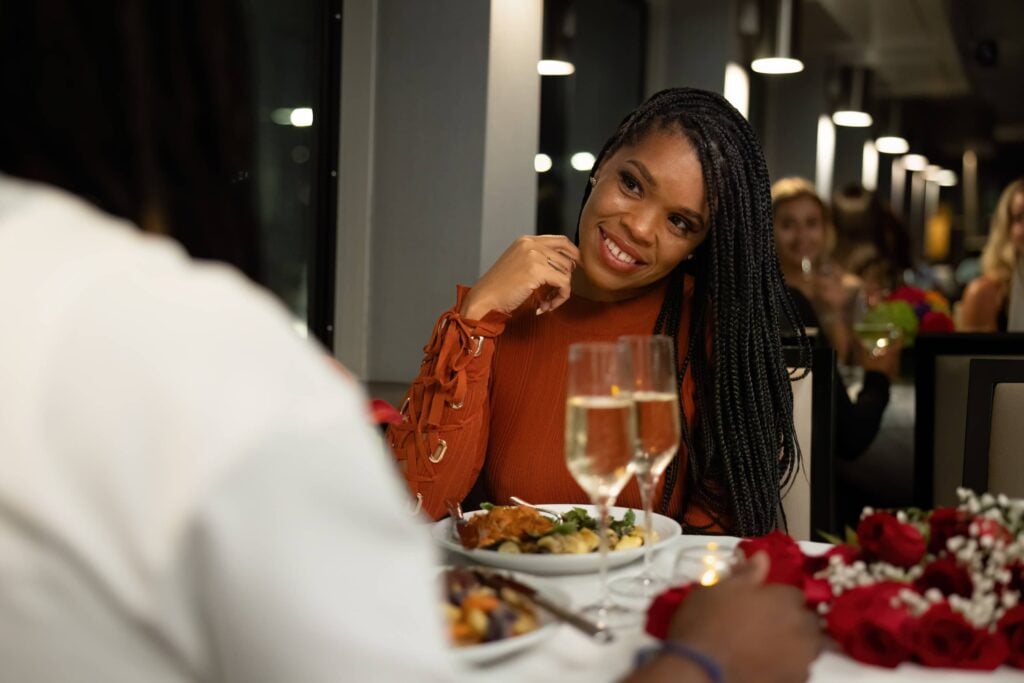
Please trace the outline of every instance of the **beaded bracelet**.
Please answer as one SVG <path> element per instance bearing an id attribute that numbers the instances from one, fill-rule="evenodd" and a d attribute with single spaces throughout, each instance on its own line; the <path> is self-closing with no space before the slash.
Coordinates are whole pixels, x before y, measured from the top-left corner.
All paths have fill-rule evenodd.
<path id="1" fill-rule="evenodd" d="M 648 663 L 661 654 L 670 654 L 685 659 L 698 665 L 705 673 L 712 683 L 724 683 L 725 679 L 722 668 L 716 660 L 704 653 L 676 641 L 666 640 L 659 646 L 642 650 L 636 655 L 636 666 L 641 666 Z"/>

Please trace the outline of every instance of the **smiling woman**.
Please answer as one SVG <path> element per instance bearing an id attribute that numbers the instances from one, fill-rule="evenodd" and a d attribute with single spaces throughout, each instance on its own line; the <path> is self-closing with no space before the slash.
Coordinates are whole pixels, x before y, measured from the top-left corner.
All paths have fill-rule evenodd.
<path id="1" fill-rule="evenodd" d="M 754 535 L 777 527 L 781 492 L 798 468 L 792 417 L 792 397 L 779 339 L 780 319 L 801 330 L 781 277 L 773 243 L 769 180 L 762 152 L 747 121 L 722 96 L 680 87 L 658 93 L 625 118 L 598 156 L 585 190 L 575 243 L 560 235 L 521 236 L 471 288 L 459 287 L 456 304 L 439 319 L 406 402 L 406 421 L 391 428 L 388 435 L 412 492 L 430 517 L 442 516 L 446 500 L 464 500 L 476 482 L 490 500 L 505 503 L 512 494 L 540 502 L 584 502 L 587 498 L 563 465 L 563 421 L 567 347 L 573 342 L 612 340 L 627 334 L 668 333 L 676 342 L 682 442 L 657 493 L 661 511 L 679 519 L 687 529 Z M 638 507 L 641 499 L 634 481 L 618 497 L 623 505 Z"/>

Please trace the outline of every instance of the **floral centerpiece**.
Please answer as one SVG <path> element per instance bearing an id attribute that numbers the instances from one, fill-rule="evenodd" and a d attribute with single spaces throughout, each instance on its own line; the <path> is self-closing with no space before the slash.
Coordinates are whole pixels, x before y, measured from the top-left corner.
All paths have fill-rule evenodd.
<path id="1" fill-rule="evenodd" d="M 950 312 L 950 304 L 944 296 L 937 292 L 904 285 L 895 290 L 888 299 L 876 305 L 866 312 L 863 322 L 869 324 L 892 324 L 901 331 L 904 347 L 912 346 L 917 334 L 931 332 L 952 332 L 955 328 Z"/>
<path id="2" fill-rule="evenodd" d="M 792 538 L 781 532 L 741 541 L 738 547 L 747 557 L 764 550 L 772 560 L 767 582 L 790 584 L 803 590 L 808 608 L 818 611 L 823 628 L 849 656 L 866 663 L 888 667 L 911 661 L 930 667 L 991 670 L 1005 664 L 1024 669 L 1024 604 L 1020 601 L 1024 587 L 1024 501 L 959 489 L 960 505 L 924 512 L 914 509 L 894 512 L 865 509 L 856 530 L 847 530 L 847 538 L 822 555 L 808 556 Z M 692 584 L 669 590 L 656 599 L 648 614 L 647 631 L 664 639 L 672 613 L 694 588 Z"/>

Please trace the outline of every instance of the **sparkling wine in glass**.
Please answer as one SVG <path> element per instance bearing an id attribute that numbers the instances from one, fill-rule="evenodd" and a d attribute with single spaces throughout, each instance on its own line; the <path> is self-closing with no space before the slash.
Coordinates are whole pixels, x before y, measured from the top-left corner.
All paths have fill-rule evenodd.
<path id="1" fill-rule="evenodd" d="M 862 322 L 854 325 L 854 331 L 864 350 L 875 358 L 885 354 L 888 350 L 902 335 L 901 330 L 892 323 L 866 323 Z"/>
<path id="2" fill-rule="evenodd" d="M 650 599 L 667 587 L 667 582 L 655 576 L 652 569 L 653 519 L 653 497 L 659 480 L 678 450 L 680 435 L 679 398 L 676 373 L 675 352 L 672 339 L 666 335 L 624 336 L 619 341 L 620 350 L 628 359 L 632 374 L 628 386 L 634 400 L 637 441 L 633 456 L 634 468 L 644 510 L 645 549 L 643 570 L 639 576 L 622 578 L 612 583 L 611 588 L 614 593 L 632 598 Z"/>
<path id="3" fill-rule="evenodd" d="M 631 375 L 628 358 L 617 344 L 609 342 L 587 342 L 574 344 L 569 347 L 565 436 L 566 463 L 573 477 L 589 496 L 598 512 L 601 596 L 597 603 L 584 608 L 583 612 L 607 630 L 637 623 L 637 615 L 613 603 L 608 589 L 607 570 L 609 510 L 633 473 L 635 463 L 636 425 L 632 395 L 625 389 Z"/>

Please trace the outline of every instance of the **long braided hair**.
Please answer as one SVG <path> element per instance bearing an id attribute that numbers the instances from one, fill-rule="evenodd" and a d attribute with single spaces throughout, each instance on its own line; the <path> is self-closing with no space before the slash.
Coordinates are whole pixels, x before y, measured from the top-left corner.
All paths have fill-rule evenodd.
<path id="1" fill-rule="evenodd" d="M 785 524 L 780 501 L 801 464 L 793 424 L 793 401 L 788 372 L 783 357 L 779 327 L 783 319 L 797 331 L 805 354 L 808 345 L 779 268 L 773 237 L 770 180 L 761 147 L 748 121 L 722 97 L 712 92 L 688 88 L 673 88 L 657 93 L 627 116 L 604 146 L 593 167 L 592 176 L 603 160 L 622 147 L 634 145 L 653 130 L 677 130 L 692 144 L 699 157 L 710 216 L 708 237 L 691 258 L 673 269 L 653 332 L 671 335 L 677 352 L 684 304 L 690 306 L 688 340 L 684 357 L 677 360 L 679 392 L 687 372 L 693 373 L 696 417 L 692 429 L 680 403 L 683 446 L 667 470 L 662 509 L 666 508 L 679 479 L 681 454 L 686 454 L 683 512 L 694 502 L 707 510 L 715 521 L 732 533 L 757 536 Z M 693 295 L 684 300 L 684 277 L 694 278 Z M 588 182 L 582 199 L 585 206 L 592 188 Z"/>

